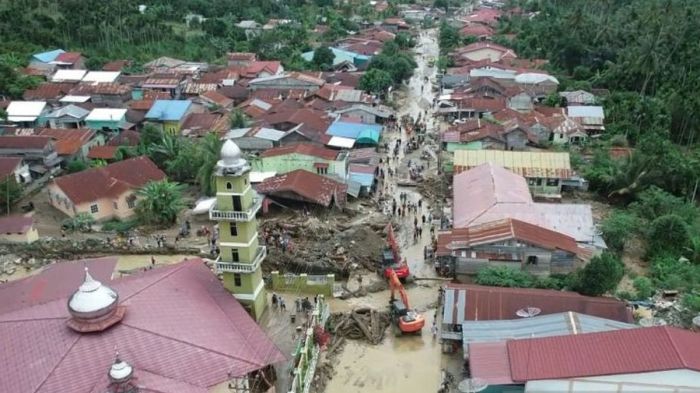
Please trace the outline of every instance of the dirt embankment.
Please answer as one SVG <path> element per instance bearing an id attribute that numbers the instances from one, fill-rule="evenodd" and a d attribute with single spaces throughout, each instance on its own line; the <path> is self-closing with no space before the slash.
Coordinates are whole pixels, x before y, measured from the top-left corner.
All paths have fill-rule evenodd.
<path id="1" fill-rule="evenodd" d="M 313 274 L 326 274 L 331 273 L 346 276 L 351 270 L 359 268 L 375 271 L 377 262 L 381 259 L 381 251 L 385 244 L 384 228 L 386 223 L 380 222 L 349 224 L 351 218 L 340 214 L 323 219 L 311 216 L 287 216 L 268 219 L 261 224 L 261 233 L 268 246 L 268 255 L 264 265 L 264 269 Z M 283 245 L 279 238 L 286 239 L 287 244 Z"/>

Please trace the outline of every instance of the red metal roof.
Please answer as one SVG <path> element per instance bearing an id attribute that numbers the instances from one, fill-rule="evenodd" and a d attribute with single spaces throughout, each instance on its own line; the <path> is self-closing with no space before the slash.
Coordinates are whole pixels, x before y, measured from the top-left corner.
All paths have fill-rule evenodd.
<path id="1" fill-rule="evenodd" d="M 119 146 L 93 146 L 89 151 L 87 157 L 91 159 L 96 159 L 109 160 L 114 159 Z"/>
<path id="2" fill-rule="evenodd" d="M 469 344 L 469 358 L 476 360 L 468 363 L 472 378 L 477 378 L 483 381 L 489 385 L 512 385 L 514 383 L 510 375 L 510 364 L 509 362 L 506 341 L 494 342 L 473 343 Z"/>
<path id="3" fill-rule="evenodd" d="M 228 59 L 231 60 L 238 60 L 253 61 L 257 58 L 255 53 L 243 52 L 230 52 L 232 53 L 228 53 Z"/>
<path id="4" fill-rule="evenodd" d="M 88 169 L 80 172 L 55 178 L 54 182 L 74 204 L 86 202 L 92 202 L 102 198 L 118 196 L 132 189 L 138 188 L 151 181 L 158 181 L 166 178 L 165 174 L 147 157 L 143 156 L 112 163 L 104 167 Z"/>
<path id="5" fill-rule="evenodd" d="M 214 91 L 208 91 L 200 95 L 205 99 L 213 103 L 222 107 L 227 107 L 233 104 L 233 100 L 218 92 Z"/>
<path id="6" fill-rule="evenodd" d="M 23 96 L 24 100 L 53 100 L 61 98 L 70 92 L 74 85 L 69 83 L 56 83 L 46 82 L 41 84 L 34 89 L 24 91 Z"/>
<path id="7" fill-rule="evenodd" d="M 58 57 L 54 60 L 56 61 L 71 64 L 73 64 L 80 60 L 81 56 L 82 56 L 80 52 L 64 52 L 57 56 Z"/>
<path id="8" fill-rule="evenodd" d="M 261 157 L 271 157 L 292 154 L 298 154 L 316 157 L 328 160 L 336 160 L 339 153 L 337 150 L 328 149 L 311 143 L 296 143 L 269 149 L 261 153 Z"/>
<path id="9" fill-rule="evenodd" d="M 15 233 L 22 234 L 26 233 L 32 226 L 34 221 L 32 217 L 23 216 L 19 215 L 14 215 L 10 216 L 5 216 L 0 218 L 0 234 L 6 233 L 7 234 Z"/>
<path id="10" fill-rule="evenodd" d="M 118 71 L 122 71 L 123 69 L 131 64 L 131 60 L 117 60 L 109 62 L 108 62 L 103 65 L 102 70 L 105 71 L 110 71 L 114 72 Z"/>
<path id="11" fill-rule="evenodd" d="M 283 355 L 231 294 L 225 290 L 215 275 L 198 258 L 175 265 L 155 269 L 122 279 L 106 283 L 119 294 L 120 304 L 126 307 L 126 314 L 121 322 L 102 332 L 82 335 L 66 327 L 68 316 L 65 297 L 39 305 L 0 314 L 0 335 L 5 339 L 0 356 L 0 392 L 105 392 L 108 369 L 113 362 L 116 347 L 121 357 L 132 365 L 142 391 L 191 393 L 206 391 L 215 385 L 284 360 Z"/>
<path id="12" fill-rule="evenodd" d="M 479 37 L 484 36 L 490 36 L 494 35 L 494 31 L 491 27 L 478 24 L 474 24 L 472 25 L 468 25 L 459 30 L 460 34 L 468 36 L 475 36 Z"/>
<path id="13" fill-rule="evenodd" d="M 22 162 L 22 158 L 18 157 L 0 157 L 0 181 L 4 181 L 7 177 L 13 175 L 18 166 L 20 166 Z"/>
<path id="14" fill-rule="evenodd" d="M 37 135 L 51 138 L 55 140 L 55 146 L 56 152 L 60 155 L 74 155 L 80 150 L 82 146 L 89 142 L 95 136 L 95 131 L 88 129 L 62 129 L 43 128 L 36 130 L 38 131 Z"/>
<path id="15" fill-rule="evenodd" d="M 342 206 L 346 199 L 347 185 L 336 181 L 330 178 L 300 169 L 281 175 L 266 179 L 255 187 L 260 194 L 273 195 L 277 194 L 282 197 L 288 197 L 290 193 L 297 194 L 300 200 L 312 202 L 326 207 L 330 206 L 333 201 Z"/>
<path id="16" fill-rule="evenodd" d="M 0 138 L 0 148 L 21 149 L 41 149 L 45 148 L 47 144 L 51 143 L 51 138 L 43 136 L 35 136 L 37 135 L 25 136 L 3 135 Z"/>
<path id="17" fill-rule="evenodd" d="M 507 345 L 512 379 L 519 382 L 535 380 L 638 373 L 682 369 L 700 371 L 700 335 L 694 332 L 666 326 L 632 329 L 627 329 L 605 332 L 508 341 Z"/>
<path id="18" fill-rule="evenodd" d="M 624 302 L 612 298 L 598 297 L 587 297 L 574 292 L 559 291 L 542 289 L 508 288 L 461 284 L 448 284 L 446 288 L 459 292 L 464 292 L 466 300 L 463 304 L 458 299 L 458 295 L 454 296 L 454 302 L 446 302 L 445 308 L 451 311 L 446 315 L 452 315 L 452 323 L 457 324 L 465 320 L 492 320 L 513 319 L 516 315 L 516 311 L 525 307 L 536 307 L 541 309 L 543 315 L 571 311 L 629 323 L 634 322 L 631 313 Z M 457 320 L 460 313 L 465 316 L 463 320 Z"/>

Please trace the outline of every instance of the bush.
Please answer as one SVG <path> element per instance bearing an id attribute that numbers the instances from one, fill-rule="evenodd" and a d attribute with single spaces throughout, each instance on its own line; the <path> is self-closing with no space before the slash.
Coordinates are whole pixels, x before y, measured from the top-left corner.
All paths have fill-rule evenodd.
<path id="1" fill-rule="evenodd" d="M 114 219 L 104 223 L 102 226 L 102 231 L 107 232 L 115 232 L 123 234 L 128 232 L 132 229 L 138 225 L 138 221 L 134 219 L 135 220 L 130 220 L 122 221 L 118 219 Z"/>
<path id="2" fill-rule="evenodd" d="M 647 251 L 648 255 L 657 255 L 660 253 L 670 253 L 680 255 L 688 255 L 692 247 L 692 241 L 689 227 L 681 216 L 674 214 L 668 214 L 657 218 L 651 222 L 647 240 Z"/>
<path id="3" fill-rule="evenodd" d="M 505 287 L 530 288 L 534 286 L 536 279 L 531 274 L 515 269 L 503 266 L 499 266 L 497 267 L 488 267 L 483 269 L 478 272 L 475 282 L 480 285 Z"/>
<path id="4" fill-rule="evenodd" d="M 643 300 L 648 299 L 652 297 L 654 293 L 654 289 L 652 283 L 650 279 L 646 277 L 641 276 L 633 279 L 633 286 L 636 292 L 636 297 L 635 295 L 636 300 Z"/>
<path id="5" fill-rule="evenodd" d="M 651 267 L 649 272 L 649 276 L 656 287 L 663 289 L 691 290 L 696 288 L 700 288 L 700 266 L 692 264 L 688 261 L 674 256 L 657 256 L 651 262 Z"/>
<path id="6" fill-rule="evenodd" d="M 91 214 L 85 213 L 79 213 L 74 217 L 67 219 L 62 222 L 62 228 L 69 232 L 88 232 L 92 231 L 92 226 L 95 222 L 94 218 Z"/>
<path id="7" fill-rule="evenodd" d="M 602 236 L 608 246 L 611 250 L 619 252 L 623 251 L 625 243 L 631 236 L 639 225 L 639 219 L 634 215 L 621 211 L 615 211 L 602 221 L 601 226 Z"/>
<path id="8" fill-rule="evenodd" d="M 605 251 L 602 255 L 593 257 L 589 263 L 582 269 L 577 272 L 573 287 L 578 292 L 584 295 L 591 296 L 599 296 L 616 288 L 624 274 L 624 264 L 613 254 Z"/>

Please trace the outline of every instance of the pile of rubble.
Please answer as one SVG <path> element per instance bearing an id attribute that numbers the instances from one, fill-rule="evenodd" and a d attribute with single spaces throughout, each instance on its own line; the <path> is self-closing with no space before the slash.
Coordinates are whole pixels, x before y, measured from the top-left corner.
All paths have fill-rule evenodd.
<path id="1" fill-rule="evenodd" d="M 352 270 L 360 268 L 375 271 L 385 242 L 383 231 L 386 224 L 373 222 L 372 224 L 348 225 L 346 217 L 334 217 L 322 222 L 318 217 L 309 216 L 300 218 L 287 216 L 264 220 L 261 226 L 261 231 L 268 247 L 268 256 L 264 268 L 272 270 L 276 269 L 288 272 L 302 272 L 312 274 L 323 274 L 332 273 L 345 276 Z M 280 243 L 279 236 L 287 242 L 283 247 Z"/>
<path id="2" fill-rule="evenodd" d="M 369 308 L 362 308 L 346 313 L 336 313 L 331 315 L 329 321 L 330 331 L 334 336 L 347 338 L 357 340 L 366 339 L 370 344 L 375 345 L 379 344 L 383 340 L 386 330 L 391 324 L 391 318 L 388 311 L 379 311 Z"/>
<path id="3" fill-rule="evenodd" d="M 445 205 L 447 199 L 452 197 L 451 192 L 451 177 L 443 174 L 436 177 L 433 176 L 425 178 L 424 181 L 417 185 L 417 190 L 423 197 L 429 201 L 431 206 L 440 206 Z"/>

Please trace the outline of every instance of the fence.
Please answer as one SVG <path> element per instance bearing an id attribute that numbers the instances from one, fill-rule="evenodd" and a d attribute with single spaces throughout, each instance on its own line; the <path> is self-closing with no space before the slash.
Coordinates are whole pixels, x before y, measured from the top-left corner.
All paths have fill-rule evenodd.
<path id="1" fill-rule="evenodd" d="M 292 373 L 293 377 L 289 393 L 308 393 L 312 383 L 321 349 L 315 336 L 317 326 L 324 327 L 327 320 L 330 314 L 329 306 L 327 304 L 323 295 L 321 294 L 307 324 L 305 334 L 300 338 L 292 357 L 296 359 Z"/>
<path id="2" fill-rule="evenodd" d="M 315 295 L 333 296 L 334 274 L 323 275 L 291 274 L 281 274 L 277 271 L 271 272 L 272 289 L 276 291 L 301 293 Z"/>

